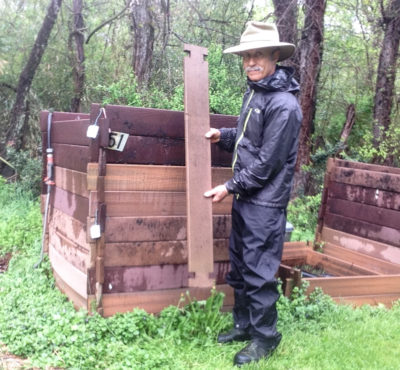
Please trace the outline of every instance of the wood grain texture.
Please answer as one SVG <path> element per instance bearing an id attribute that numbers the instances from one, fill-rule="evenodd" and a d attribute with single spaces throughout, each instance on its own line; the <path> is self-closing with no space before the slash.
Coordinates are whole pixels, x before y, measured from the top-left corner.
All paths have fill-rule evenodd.
<path id="1" fill-rule="evenodd" d="M 308 294 L 312 292 L 317 287 L 322 288 L 325 294 L 335 297 L 357 296 L 368 295 L 396 294 L 400 297 L 400 275 L 377 275 L 375 276 L 361 276 L 341 277 L 321 278 L 303 279 L 310 283 L 310 284 L 306 292 Z"/>
<path id="2" fill-rule="evenodd" d="M 360 237 L 324 226 L 322 233 L 322 240 L 352 250 L 377 258 L 393 263 L 400 264 L 400 248 L 391 245 Z"/>
<path id="3" fill-rule="evenodd" d="M 51 206 L 81 222 L 81 223 L 85 223 L 89 212 L 89 202 L 88 198 L 83 197 L 79 195 L 75 194 L 54 186 L 52 190 L 50 201 Z"/>
<path id="4" fill-rule="evenodd" d="M 377 225 L 362 221 L 346 217 L 340 216 L 333 214 L 327 213 L 325 217 L 325 221 L 324 225 L 330 228 L 354 235 L 379 242 L 389 244 L 400 248 L 400 230 L 383 226 Z"/>
<path id="5" fill-rule="evenodd" d="M 58 121 L 53 122 L 52 127 L 51 134 L 51 138 L 52 144 L 64 144 L 85 146 L 89 146 L 91 139 L 86 136 L 88 127 L 90 123 L 90 119 L 82 119 L 80 120 Z"/>
<path id="6" fill-rule="evenodd" d="M 353 219 L 367 222 L 374 225 L 378 225 L 396 229 L 400 228 L 400 211 L 393 210 L 365 204 L 334 198 L 328 198 L 327 207 L 326 212 Z"/>
<path id="7" fill-rule="evenodd" d="M 400 194 L 398 193 L 381 190 L 380 189 L 368 188 L 362 186 L 345 184 L 332 181 L 329 185 L 329 197 L 334 198 L 341 199 L 350 201 L 360 203 L 371 205 L 382 208 L 391 209 L 399 211 L 400 209 Z"/>
<path id="8" fill-rule="evenodd" d="M 105 294 L 103 297 L 103 302 L 104 316 L 108 317 L 117 313 L 121 313 L 130 311 L 134 308 L 140 308 L 145 310 L 150 313 L 158 313 L 163 309 L 171 305 L 184 305 L 188 303 L 186 292 L 187 294 L 188 292 L 191 299 L 204 300 L 210 296 L 210 288 L 185 288 L 183 289 L 173 289 L 133 293 Z M 216 286 L 217 291 L 222 291 L 225 295 L 224 305 L 231 306 L 233 305 L 233 291 L 231 287 L 225 284 Z M 180 302 L 183 297 L 184 301 Z"/>
<path id="9" fill-rule="evenodd" d="M 171 241 L 186 240 L 187 236 L 186 229 L 186 217 L 172 216 L 167 216 L 163 217 L 111 217 L 107 219 L 107 224 L 105 236 L 107 243 L 118 242 L 153 241 Z M 217 239 L 229 238 L 231 224 L 231 217 L 226 215 L 220 216 L 213 216 L 213 237 Z"/>
<path id="10" fill-rule="evenodd" d="M 68 285 L 57 273 L 53 268 L 53 274 L 57 288 L 64 294 L 68 297 L 68 298 L 73 304 L 75 309 L 80 310 L 78 309 L 83 309 L 87 310 L 88 308 L 87 299 L 78 294 L 75 290 Z"/>
<path id="11" fill-rule="evenodd" d="M 356 264 L 357 265 L 362 266 L 381 274 L 400 274 L 400 264 L 396 264 L 392 263 L 361 253 L 336 245 L 331 243 L 325 242 L 323 246 L 323 254 L 326 255 L 338 258 L 344 261 Z"/>
<path id="12" fill-rule="evenodd" d="M 107 164 L 106 168 L 105 187 L 105 191 L 170 191 L 181 192 L 186 190 L 186 172 L 185 167 L 181 166 L 134 165 L 118 164 Z M 228 181 L 232 175 L 230 168 L 215 167 L 211 169 L 212 177 L 212 186 L 214 186 Z M 89 163 L 87 169 L 87 179 L 89 190 L 95 190 L 96 188 L 98 173 L 97 163 Z"/>
<path id="13" fill-rule="evenodd" d="M 63 281 L 77 294 L 84 298 L 87 298 L 87 275 L 66 261 L 60 253 L 49 243 L 49 256 L 52 268 Z"/>
<path id="14" fill-rule="evenodd" d="M 64 144 L 53 144 L 54 154 L 54 162 L 55 166 L 57 166 L 81 172 L 86 172 L 88 161 L 89 163 L 89 147 L 87 146 L 70 145 Z"/>
<path id="15" fill-rule="evenodd" d="M 81 113 L 59 112 L 53 112 L 53 122 L 60 121 L 74 120 L 78 120 L 89 119 L 89 114 L 85 113 Z M 44 110 L 40 112 L 40 128 L 42 132 L 47 132 L 47 120 L 49 112 L 50 111 Z"/>
<path id="16" fill-rule="evenodd" d="M 56 186 L 59 188 L 86 198 L 90 197 L 87 187 L 86 177 L 86 173 L 72 170 L 56 166 L 54 168 L 55 180 Z"/>
<path id="17" fill-rule="evenodd" d="M 107 217 L 134 217 L 179 216 L 186 215 L 187 209 L 186 204 L 186 194 L 183 192 L 163 192 L 141 191 L 105 191 L 105 202 L 107 205 Z M 231 213 L 232 201 L 232 196 L 228 196 L 222 202 L 211 204 L 210 199 L 203 199 L 209 201 L 209 205 L 214 215 L 223 215 Z M 98 200 L 97 196 L 99 192 L 93 191 L 90 194 L 90 204 L 89 213 L 90 217 L 94 217 L 97 206 Z"/>
<path id="18" fill-rule="evenodd" d="M 119 243 L 107 243 L 105 247 L 105 267 L 126 266 L 144 266 L 153 265 L 176 264 L 183 264 L 187 263 L 187 242 L 182 240 L 182 241 L 141 242 Z M 214 262 L 229 261 L 228 248 L 228 239 L 215 239 L 213 243 L 214 249 Z"/>
<path id="19" fill-rule="evenodd" d="M 396 174 L 384 172 L 374 172 L 362 169 L 345 168 L 339 167 L 335 167 L 332 172 L 332 178 L 334 181 L 348 184 L 355 185 L 388 191 L 400 193 L 400 174 Z"/>
<path id="20" fill-rule="evenodd" d="M 384 166 L 380 165 L 363 163 L 361 162 L 349 161 L 338 159 L 333 159 L 334 161 L 334 165 L 340 167 L 359 169 L 370 171 L 379 172 L 389 173 L 400 174 L 400 169 L 395 167 Z"/>
<path id="21" fill-rule="evenodd" d="M 346 304 L 354 306 L 361 306 L 366 304 L 374 306 L 376 305 L 383 304 L 388 308 L 390 308 L 394 305 L 392 304 L 400 298 L 399 294 L 375 294 L 373 295 L 350 296 L 342 297 L 333 297 L 333 300 L 340 304 Z"/>

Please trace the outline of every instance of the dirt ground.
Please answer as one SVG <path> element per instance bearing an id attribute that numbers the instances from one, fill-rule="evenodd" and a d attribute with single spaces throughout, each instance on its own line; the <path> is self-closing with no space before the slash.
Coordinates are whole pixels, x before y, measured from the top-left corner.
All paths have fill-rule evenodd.
<path id="1" fill-rule="evenodd" d="M 22 359 L 9 353 L 8 353 L 7 349 L 4 345 L 0 343 L 0 370 L 28 369 L 35 369 L 29 366 L 29 361 L 27 360 Z"/>
<path id="2" fill-rule="evenodd" d="M 0 273 L 1 273 L 7 270 L 9 262 L 9 261 L 11 258 L 11 253 L 9 253 L 2 257 L 0 257 Z"/>

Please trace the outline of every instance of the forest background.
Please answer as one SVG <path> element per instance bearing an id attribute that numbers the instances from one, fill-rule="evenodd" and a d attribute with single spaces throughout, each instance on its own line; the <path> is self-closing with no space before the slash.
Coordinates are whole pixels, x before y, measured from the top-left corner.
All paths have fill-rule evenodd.
<path id="1" fill-rule="evenodd" d="M 14 1 L 0 0 L 0 126 L 1 132 L 0 155 L 18 170 L 19 175 L 37 183 L 29 188 L 38 188 L 41 139 L 38 121 L 39 110 L 52 108 L 58 111 L 88 112 L 91 102 L 183 110 L 183 43 L 189 43 L 208 47 L 211 113 L 238 115 L 246 83 L 239 57 L 222 53 L 222 49 L 236 44 L 248 20 L 277 22 L 282 41 L 294 42 L 298 52 L 285 64 L 293 66 L 302 90 L 299 97 L 304 115 L 295 181 L 295 195 L 314 195 L 320 192 L 327 156 L 339 156 L 349 159 L 399 166 L 400 114 L 399 78 L 397 73 L 400 32 L 400 0 L 276 0 L 272 1 L 248 0 L 112 0 L 22 0 Z"/>

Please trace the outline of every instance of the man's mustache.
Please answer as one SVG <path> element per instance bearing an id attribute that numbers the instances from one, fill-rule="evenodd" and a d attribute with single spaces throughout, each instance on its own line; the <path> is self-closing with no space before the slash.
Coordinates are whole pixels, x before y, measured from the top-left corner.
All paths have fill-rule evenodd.
<path id="1" fill-rule="evenodd" d="M 256 71 L 262 71 L 262 68 L 258 66 L 249 67 L 251 66 L 245 68 L 245 70 L 246 74 L 247 72 Z"/>

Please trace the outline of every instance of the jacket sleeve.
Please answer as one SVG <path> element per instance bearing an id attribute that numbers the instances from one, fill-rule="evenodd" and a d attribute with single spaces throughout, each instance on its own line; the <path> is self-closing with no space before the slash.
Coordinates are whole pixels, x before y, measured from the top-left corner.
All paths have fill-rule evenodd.
<path id="1" fill-rule="evenodd" d="M 229 152 L 233 152 L 234 149 L 237 130 L 237 128 L 222 128 L 220 129 L 221 137 L 220 135 L 220 140 L 217 144 L 220 148 L 224 150 Z"/>
<path id="2" fill-rule="evenodd" d="M 250 195 L 261 188 L 283 168 L 297 141 L 297 137 L 301 121 L 301 114 L 297 102 L 296 105 L 292 104 L 285 105 L 281 104 L 264 117 L 263 141 L 255 160 L 250 166 L 246 167 L 235 173 L 234 177 L 225 183 L 229 193 L 237 193 L 240 195 Z"/>

